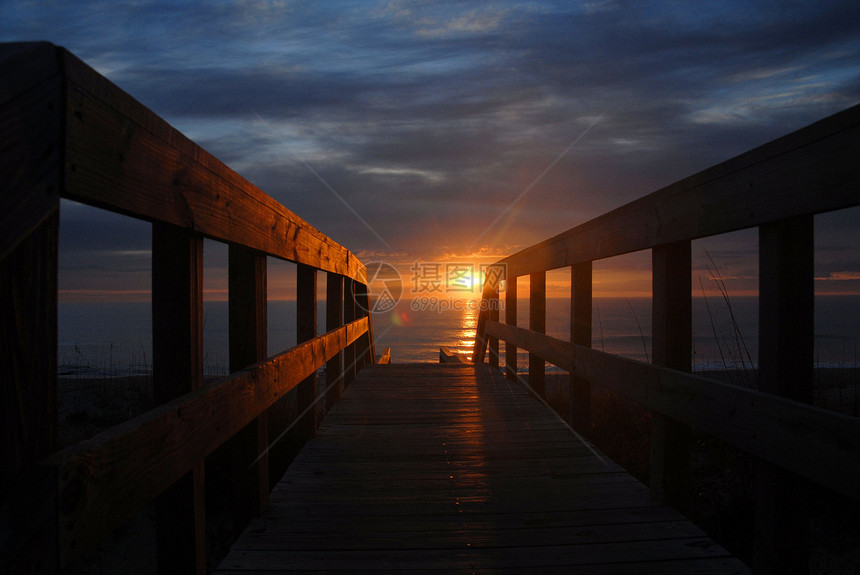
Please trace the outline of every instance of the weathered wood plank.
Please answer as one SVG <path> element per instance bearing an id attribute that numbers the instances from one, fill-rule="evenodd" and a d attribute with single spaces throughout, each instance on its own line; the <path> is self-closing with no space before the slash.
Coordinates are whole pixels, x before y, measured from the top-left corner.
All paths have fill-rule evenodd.
<path id="1" fill-rule="evenodd" d="M 359 316 L 356 303 L 355 294 L 355 281 L 346 278 L 344 279 L 343 320 L 345 324 L 354 321 Z M 357 371 L 356 363 L 358 358 L 356 351 L 357 346 L 354 343 L 345 347 L 342 354 L 343 360 L 343 390 L 355 379 Z"/>
<path id="2" fill-rule="evenodd" d="M 668 186 L 599 217 L 518 252 L 500 261 L 507 265 L 508 275 L 524 275 L 652 248 L 659 245 L 726 233 L 796 216 L 813 214 L 860 205 L 860 164 L 855 159 L 860 156 L 860 104 L 833 115 Z"/>
<path id="3" fill-rule="evenodd" d="M 344 312 L 344 279 L 342 275 L 329 272 L 326 277 L 326 332 L 333 331 L 341 327 L 344 322 L 343 316 Z M 326 385 L 327 389 L 326 402 L 326 410 L 330 410 L 340 397 L 343 389 L 343 365 L 342 352 L 338 352 L 326 363 Z"/>
<path id="4" fill-rule="evenodd" d="M 356 361 L 356 369 L 359 370 L 365 365 L 371 364 L 375 361 L 374 352 L 374 347 L 372 339 L 372 317 L 370 313 L 370 306 L 367 286 L 363 283 L 354 281 L 353 285 L 356 308 L 356 317 L 368 317 L 368 331 L 366 335 L 358 340 L 355 345 Z"/>
<path id="5" fill-rule="evenodd" d="M 155 222 L 152 229 L 152 307 L 153 329 L 153 403 L 158 406 L 201 388 L 203 381 L 203 237 L 173 225 Z M 206 561 L 204 475 L 204 457 L 199 457 L 182 477 L 156 498 L 157 563 L 161 572 L 193 573 L 204 574 Z M 74 550 L 61 547 L 62 556 L 70 555 Z"/>
<path id="6" fill-rule="evenodd" d="M 57 570 L 58 558 L 56 527 L 56 471 L 34 464 L 58 448 L 57 419 L 57 285 L 59 215 L 55 212 L 46 219 L 8 254 L 0 263 L 0 337 L 0 417 L 2 421 L 2 440 L 0 444 L 0 489 L 0 553 L 11 572 L 51 572 Z M 38 537 L 30 537 L 31 529 L 43 529 Z"/>
<path id="7" fill-rule="evenodd" d="M 301 343 L 311 340 L 316 337 L 317 325 L 317 270 L 311 267 L 303 264 L 297 264 L 297 342 Z M 303 439 L 311 438 L 316 431 L 317 419 L 315 406 L 317 389 L 317 372 L 313 371 L 299 385 L 297 391 L 297 408 L 301 418 L 297 428 Z"/>
<path id="8" fill-rule="evenodd" d="M 45 43 L 0 45 L 0 181 L 2 185 L 2 208 L 0 212 L 0 260 L 4 259 L 41 224 L 58 211 L 62 184 L 62 129 L 63 107 L 60 67 L 53 46 Z"/>
<path id="9" fill-rule="evenodd" d="M 193 464 L 207 455 L 264 411 L 339 350 L 366 332 L 366 319 L 362 318 L 333 332 L 321 336 L 175 400 L 57 454 L 51 461 L 59 470 L 60 534 L 61 548 L 66 550 L 63 564 L 98 541 L 126 518 L 141 508 L 190 470 Z"/>
<path id="10" fill-rule="evenodd" d="M 860 481 L 860 419 L 764 393 L 578 346 L 541 334 L 503 324 L 487 322 L 487 331 L 507 341 L 510 337 L 519 347 L 535 349 L 552 363 L 568 371 L 573 370 L 596 385 L 615 391 L 636 402 L 692 426 L 764 459 L 854 499 L 858 497 L 856 486 Z"/>
<path id="11" fill-rule="evenodd" d="M 452 363 L 456 364 L 461 363 L 468 363 L 466 359 L 462 355 L 457 353 L 453 351 L 448 347 L 442 346 L 440 349 L 439 359 L 440 357 L 440 363 Z"/>
<path id="12" fill-rule="evenodd" d="M 546 329 L 546 271 L 530 273 L 529 304 L 529 329 L 534 332 L 545 333 Z M 533 391 L 541 397 L 545 397 L 545 358 L 538 354 L 535 350 L 529 349 L 528 362 L 529 367 L 528 382 Z M 488 318 L 488 323 L 493 320 Z"/>
<path id="13" fill-rule="evenodd" d="M 658 565 L 654 573 L 697 572 L 686 568 L 691 563 L 710 564 L 712 573 L 746 573 L 747 569 L 675 512 L 653 503 L 645 487 L 578 438 L 536 398 L 488 366 L 448 364 L 399 365 L 366 367 L 321 424 L 316 437 L 307 444 L 272 493 L 272 504 L 266 514 L 252 523 L 216 572 L 311 572 L 465 572 L 512 569 L 533 572 L 598 568 L 607 572 L 640 572 L 643 565 Z"/>
<path id="14" fill-rule="evenodd" d="M 506 288 L 505 293 L 505 323 L 509 325 L 516 326 L 518 313 L 517 304 L 517 278 L 508 275 L 505 284 Z M 517 356 L 517 347 L 511 342 L 505 342 L 505 372 L 508 379 L 512 380 L 516 380 L 517 376 L 518 361 Z"/>
<path id="15" fill-rule="evenodd" d="M 57 78 L 61 72 L 56 48 L 53 44 L 46 42 L 16 42 L 12 43 L 0 43 L 0 106 L 4 106 L 10 101 L 30 91 L 47 80 Z"/>
<path id="16" fill-rule="evenodd" d="M 267 355 L 267 259 L 261 253 L 233 244 L 228 247 L 228 316 L 230 373 L 235 372 L 265 360 Z M 261 513 L 267 507 L 269 490 L 267 413 L 263 412 L 219 449 L 222 453 L 220 464 L 229 470 L 233 500 L 231 508 L 236 526 L 235 531 L 239 531 L 252 517 Z"/>
<path id="17" fill-rule="evenodd" d="M 569 575 L 573 571 L 578 575 L 652 575 L 676 572 L 688 575 L 736 575 L 748 572 L 744 567 L 737 568 L 737 561 L 731 558 L 724 561 L 710 559 L 703 561 L 697 560 L 651 561 L 640 563 L 628 563 L 622 562 L 611 564 L 565 566 L 542 566 L 539 571 L 543 575 Z M 520 567 L 501 566 L 481 571 L 495 575 L 522 575 L 524 569 Z M 307 574 L 312 572 L 300 570 L 263 570 L 253 570 L 253 573 L 261 575 L 282 575 L 286 573 L 299 574 Z M 451 572 L 443 569 L 426 569 L 408 568 L 409 575 L 425 575 L 430 573 Z M 247 575 L 248 571 L 242 569 L 218 571 L 223 575 Z M 475 569 L 467 564 L 453 572 L 474 573 Z M 354 573 L 353 569 L 348 568 L 342 571 L 328 569 L 326 573 Z"/>
<path id="18" fill-rule="evenodd" d="M 652 360 L 654 364 L 686 372 L 692 369 L 692 290 L 691 241 L 681 241 L 673 244 L 655 247 L 652 251 Z M 651 411 L 649 482 L 652 496 L 671 505 L 680 506 L 689 489 L 690 456 L 692 448 L 692 435 L 690 427 L 660 413 Z"/>
<path id="19" fill-rule="evenodd" d="M 533 351 L 549 362 L 567 371 L 573 371 L 574 360 L 569 343 L 529 329 L 496 322 L 487 322 L 486 331 L 498 337 L 506 342 L 512 342 L 516 347 Z"/>
<path id="20" fill-rule="evenodd" d="M 762 226 L 759 230 L 759 367 L 757 383 L 759 390 L 811 405 L 813 399 L 814 375 L 814 248 L 813 217 L 809 215 Z M 809 572 L 809 484 L 800 477 L 777 468 L 767 461 L 758 461 L 756 465 L 756 511 L 754 527 L 754 563 L 757 573 L 803 575 Z"/>
<path id="21" fill-rule="evenodd" d="M 284 259 L 305 264 L 366 282 L 366 269 L 354 255 L 268 196 L 73 55 L 63 51 L 68 97 L 66 117 L 66 193 L 69 198 L 148 220 L 157 220 L 193 230 L 208 237 L 242 245 Z"/>
<path id="22" fill-rule="evenodd" d="M 0 393 L 4 423 L 0 455 L 3 464 L 0 486 L 5 486 L 21 467 L 56 449 L 56 307 L 59 207 L 62 179 L 61 135 L 62 111 L 60 72 L 53 46 L 43 43 L 0 44 L 0 229 L 0 298 L 2 346 L 0 350 Z"/>
<path id="23" fill-rule="evenodd" d="M 384 349 L 382 354 L 377 357 L 375 363 L 381 365 L 387 365 L 391 363 L 391 351 L 390 347 Z"/>
<path id="24" fill-rule="evenodd" d="M 496 291 L 496 287 L 493 283 L 492 278 L 488 277 L 484 284 L 482 291 L 481 303 L 476 324 L 476 333 L 472 356 L 472 363 L 477 364 L 483 363 L 487 349 L 488 341 L 484 328 L 485 323 L 489 317 L 489 304 L 487 303 L 490 299 L 492 294 Z"/>
<path id="25" fill-rule="evenodd" d="M 489 305 L 487 318 L 492 321 L 499 321 L 500 309 L 499 290 L 497 286 L 493 288 L 489 299 L 484 301 Z M 495 368 L 499 367 L 499 339 L 494 337 L 488 337 L 488 351 L 489 353 L 488 362 L 491 367 Z"/>
<path id="26" fill-rule="evenodd" d="M 546 568 L 565 568 L 580 573 L 580 566 L 598 566 L 603 570 L 607 564 L 618 569 L 620 563 L 624 564 L 628 573 L 640 573 L 637 565 L 655 561 L 665 561 L 662 570 L 655 573 L 686 573 L 685 561 L 717 560 L 723 568 L 723 573 L 748 573 L 741 563 L 728 557 L 726 552 L 704 537 L 657 541 L 640 541 L 594 545 L 552 545 L 523 548 L 473 547 L 469 538 L 459 541 L 457 547 L 407 550 L 388 549 L 382 550 L 283 551 L 279 550 L 236 552 L 223 562 L 224 569 L 247 569 L 250 562 L 258 568 L 284 571 L 283 565 L 292 565 L 288 570 L 331 571 L 411 572 L 416 565 L 435 568 L 439 572 L 470 572 L 503 569 L 543 573 Z"/>
<path id="27" fill-rule="evenodd" d="M 571 267 L 570 341 L 575 344 L 586 347 L 591 347 L 592 343 L 593 271 L 591 262 L 584 262 Z M 589 382 L 572 371 L 569 376 L 570 394 L 570 420 L 573 426 L 582 433 L 588 434 L 591 428 L 591 390 Z"/>

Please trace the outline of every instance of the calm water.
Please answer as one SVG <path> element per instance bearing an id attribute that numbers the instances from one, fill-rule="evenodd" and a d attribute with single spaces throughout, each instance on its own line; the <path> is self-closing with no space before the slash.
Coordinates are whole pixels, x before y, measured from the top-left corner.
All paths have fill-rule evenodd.
<path id="1" fill-rule="evenodd" d="M 118 375 L 140 373 L 152 367 L 150 307 L 149 303 L 61 303 L 59 310 L 59 361 L 61 374 Z M 372 317 L 377 353 L 390 346 L 394 362 L 437 362 L 439 346 L 444 345 L 466 354 L 471 353 L 477 311 L 465 305 L 460 309 L 413 309 L 409 302 L 401 302 L 393 311 Z M 697 369 L 711 368 L 718 369 L 754 366 L 757 358 L 757 297 L 736 297 L 731 300 L 731 310 L 719 299 L 694 298 L 694 359 Z M 592 340 L 594 348 L 645 361 L 651 357 L 650 299 L 599 298 L 594 300 Z M 860 366 L 860 298 L 849 296 L 821 296 L 816 299 L 816 366 Z M 221 374 L 227 371 L 227 302 L 207 302 L 204 307 L 204 362 L 207 373 Z M 269 355 L 295 345 L 295 325 L 296 305 L 294 301 L 274 301 L 269 303 Z M 568 340 L 569 303 L 568 299 L 549 299 L 548 304 L 547 333 Z M 519 325 L 528 326 L 528 307 L 525 299 L 519 305 Z M 520 354 L 519 365 L 521 369 L 527 365 L 526 354 Z M 320 305 L 319 325 L 324 325 L 324 305 Z"/>

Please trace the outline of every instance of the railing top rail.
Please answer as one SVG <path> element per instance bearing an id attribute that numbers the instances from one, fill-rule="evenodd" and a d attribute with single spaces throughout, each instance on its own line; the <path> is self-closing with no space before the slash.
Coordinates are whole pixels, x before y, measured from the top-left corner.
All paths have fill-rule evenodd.
<path id="1" fill-rule="evenodd" d="M 856 184 L 860 177 L 860 104 L 690 176 L 587 222 L 504 258 L 508 275 L 513 277 L 559 268 L 647 249 L 677 241 L 696 239 L 758 226 L 770 222 L 802 215 L 815 214 L 860 205 L 860 189 Z"/>
<path id="2" fill-rule="evenodd" d="M 308 265 L 366 282 L 366 269 L 354 254 L 291 212 L 64 48 L 47 43 L 0 44 L 0 105 L 9 106 L 43 95 L 47 106 L 60 106 L 57 125 L 47 125 L 43 138 L 51 140 L 50 150 L 63 154 L 63 190 L 46 190 L 47 210 L 58 196 L 142 219 L 169 223 L 198 232 L 206 237 L 255 249 L 271 256 Z M 6 256 L 38 223 L 11 211 L 0 216 L 3 227 L 9 230 L 0 239 L 0 256 Z M 31 204 L 40 198 L 21 198 L 21 213 L 33 212 Z"/>

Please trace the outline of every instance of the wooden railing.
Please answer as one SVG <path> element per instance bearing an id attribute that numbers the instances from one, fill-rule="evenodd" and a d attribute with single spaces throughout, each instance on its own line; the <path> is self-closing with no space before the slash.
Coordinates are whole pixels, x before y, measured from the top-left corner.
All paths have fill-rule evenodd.
<path id="1" fill-rule="evenodd" d="M 858 500 L 860 481 L 860 419 L 811 406 L 813 387 L 813 214 L 860 205 L 860 105 L 837 114 L 694 175 L 499 261 L 506 267 L 505 324 L 498 321 L 499 283 L 485 283 L 473 354 L 474 362 L 484 362 L 489 347 L 489 363 L 499 366 L 499 340 L 506 341 L 504 362 L 508 376 L 516 379 L 517 347 L 529 352 L 528 384 L 538 394 L 543 394 L 545 360 L 570 373 L 572 425 L 586 432 L 590 426 L 591 386 L 612 390 L 638 402 L 652 411 L 650 486 L 655 497 L 671 503 L 687 478 L 691 426 L 738 447 L 757 457 L 757 480 L 754 567 L 759 573 L 797 573 L 808 566 L 804 479 Z M 692 350 L 691 240 L 748 228 L 759 229 L 759 365 L 757 390 L 729 385 L 691 374 Z M 591 349 L 592 317 L 592 263 L 596 260 L 643 250 L 652 250 L 652 364 L 643 363 Z M 571 310 L 569 342 L 545 335 L 546 271 L 566 267 L 571 269 Z M 518 276 L 530 276 L 529 329 L 517 326 L 517 281 Z"/>
<path id="2" fill-rule="evenodd" d="M 267 409 L 295 388 L 305 436 L 315 432 L 316 371 L 325 365 L 330 405 L 361 366 L 374 360 L 364 266 L 354 255 L 272 199 L 64 49 L 45 43 L 0 45 L 0 308 L 2 312 L 2 516 L 0 561 L 9 572 L 53 572 L 61 570 L 134 513 L 155 501 L 159 572 L 205 572 L 204 485 L 213 478 L 204 474 L 206 457 L 219 449 L 229 469 L 218 469 L 217 478 L 235 486 L 231 507 L 240 522 L 265 508 L 269 494 Z M 57 304 L 59 198 L 66 198 L 152 222 L 153 410 L 83 442 L 57 451 Z M 203 385 L 202 320 L 202 243 L 205 236 L 229 244 L 229 333 L 230 375 L 212 384 Z M 266 359 L 266 256 L 297 263 L 297 347 Z M 326 271 L 326 334 L 316 335 L 317 271 Z"/>

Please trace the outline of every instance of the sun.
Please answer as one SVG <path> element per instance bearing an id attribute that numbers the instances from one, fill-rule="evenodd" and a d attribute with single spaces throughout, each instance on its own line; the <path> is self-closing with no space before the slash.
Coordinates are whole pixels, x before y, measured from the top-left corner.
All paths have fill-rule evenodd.
<path id="1" fill-rule="evenodd" d="M 484 274 L 479 266 L 465 265 L 448 265 L 446 272 L 446 291 L 448 296 L 458 299 L 465 299 L 469 300 L 480 299 L 482 295 L 484 279 Z"/>

